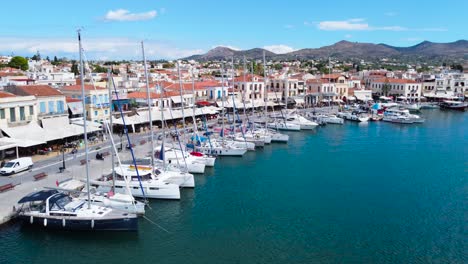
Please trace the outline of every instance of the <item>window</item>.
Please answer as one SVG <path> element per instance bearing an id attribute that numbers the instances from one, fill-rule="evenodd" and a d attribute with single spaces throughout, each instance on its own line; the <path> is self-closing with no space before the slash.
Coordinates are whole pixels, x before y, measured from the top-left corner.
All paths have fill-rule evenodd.
<path id="1" fill-rule="evenodd" d="M 49 101 L 48 104 L 49 111 L 47 112 L 51 113 L 54 113 L 55 111 L 55 102 L 53 101 Z"/>
<path id="2" fill-rule="evenodd" d="M 10 122 L 14 122 L 16 121 L 15 108 L 9 108 L 10 116 Z"/>
<path id="3" fill-rule="evenodd" d="M 104 111 L 106 116 L 108 114 L 108 110 L 107 109 Z"/>
<path id="4" fill-rule="evenodd" d="M 59 113 L 63 113 L 64 111 L 64 102 L 62 101 L 57 101 L 57 112 Z"/>
<path id="5" fill-rule="evenodd" d="M 96 95 L 93 95 L 92 98 L 92 104 L 95 105 L 97 104 L 97 99 Z"/>
<path id="6" fill-rule="evenodd" d="M 25 107 L 20 107 L 20 120 L 22 121 L 26 120 L 25 115 Z"/>
<path id="7" fill-rule="evenodd" d="M 98 116 L 98 111 L 94 111 L 94 115 L 97 116 Z"/>
<path id="8" fill-rule="evenodd" d="M 5 109 L 0 109 L 0 119 L 5 119 Z"/>
<path id="9" fill-rule="evenodd" d="M 33 106 L 29 106 L 29 113 L 30 115 L 34 115 L 34 110 Z"/>
<path id="10" fill-rule="evenodd" d="M 40 102 L 40 113 L 46 113 L 46 106 L 45 102 Z"/>

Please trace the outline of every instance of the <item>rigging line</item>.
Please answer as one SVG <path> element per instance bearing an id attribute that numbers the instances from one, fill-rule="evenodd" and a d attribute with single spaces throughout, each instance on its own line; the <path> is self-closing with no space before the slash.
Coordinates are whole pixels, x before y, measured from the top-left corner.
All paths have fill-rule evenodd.
<path id="1" fill-rule="evenodd" d="M 185 168 L 185 172 L 188 172 L 188 167 L 185 156 L 183 152 L 182 143 L 181 145 L 180 136 L 177 127 L 177 122 L 174 126 L 174 129 L 177 137 L 176 137 L 179 144 L 180 149 L 182 153 L 183 161 L 184 159 Z M 171 116 L 171 119 L 174 120 L 173 114 L 172 112 L 172 108 L 170 104 L 169 107 L 169 112 Z M 179 167 L 181 167 L 179 161 L 175 148 L 173 148 L 174 154 L 175 152 L 177 162 Z M 184 132 L 185 134 L 185 131 Z"/>
<path id="2" fill-rule="evenodd" d="M 139 183 L 145 202 L 147 199 L 142 183 L 135 157 L 131 141 L 129 136 L 128 131 L 126 124 L 124 115 L 119 103 L 118 107 L 122 120 L 124 128 L 124 131 L 126 135 L 133 162 Z M 113 75 L 111 78 L 114 91 L 116 95 L 116 98 L 119 102 L 119 98 L 118 94 L 113 77 Z M 125 175 L 124 178 L 126 177 Z"/>
<path id="3" fill-rule="evenodd" d="M 104 119 L 105 127 L 109 135 L 113 150 L 116 155 L 118 163 L 120 168 L 122 168 L 122 164 L 119 155 L 117 155 L 118 151 L 117 151 L 115 142 L 113 136 L 111 132 L 110 123 L 111 122 Z M 89 73 L 92 73 L 90 65 L 89 67 L 89 62 L 86 56 L 86 54 L 84 50 L 82 50 L 83 55 L 84 59 L 84 63 Z M 127 193 L 133 197 L 133 195 L 131 193 L 127 177 L 123 177 L 126 184 Z M 99 101 L 100 105 L 100 109 L 104 112 L 103 107 L 103 102 L 101 101 L 101 97 L 98 96 L 95 98 Z M 96 91 L 97 89 L 93 78 L 90 78 L 94 90 Z M 132 202 L 136 210 L 136 208 L 135 199 L 133 198 Z M 110 103 L 112 99 L 110 93 L 109 96 Z M 109 111 L 112 112 L 112 108 L 110 107 Z M 109 77 L 108 79 L 108 83 L 110 81 Z M 115 171 L 114 168 L 111 170 Z M 113 77 L 111 80 L 112 80 L 113 83 Z M 116 91 L 116 95 L 117 97 L 117 93 Z"/>
<path id="4" fill-rule="evenodd" d="M 143 216 L 144 219 L 148 221 L 152 224 L 156 226 L 165 232 L 169 234 L 171 234 L 171 232 L 164 228 L 160 225 L 148 218 L 149 217 Z"/>

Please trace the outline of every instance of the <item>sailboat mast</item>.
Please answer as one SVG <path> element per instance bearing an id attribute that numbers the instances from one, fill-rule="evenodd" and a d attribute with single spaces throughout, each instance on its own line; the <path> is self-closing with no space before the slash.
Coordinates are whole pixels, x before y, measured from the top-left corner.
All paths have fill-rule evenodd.
<path id="1" fill-rule="evenodd" d="M 180 91 L 181 105 L 182 118 L 183 130 L 183 141 L 186 142 L 185 134 L 186 130 L 185 118 L 184 109 L 184 104 L 183 91 L 183 87 L 180 70 L 180 65 L 178 60 L 177 63 L 177 67 L 179 82 Z"/>
<path id="2" fill-rule="evenodd" d="M 221 98 L 222 102 L 222 135 L 223 141 L 224 141 L 225 117 L 225 113 L 224 96 L 225 89 L 224 86 L 224 61 L 221 65 L 221 70 L 222 88 L 222 94 Z"/>
<path id="3" fill-rule="evenodd" d="M 161 115 L 161 122 L 162 138 L 162 142 L 163 148 L 159 151 L 163 151 L 163 153 L 161 154 L 163 157 L 162 162 L 163 160 L 163 167 L 165 170 L 166 166 L 166 162 L 164 156 L 164 143 L 166 138 L 165 129 L 166 125 L 165 127 L 164 109 L 163 104 L 163 87 L 159 86 L 159 100 Z M 155 155 L 153 154 L 152 154 L 153 156 Z"/>
<path id="4" fill-rule="evenodd" d="M 109 109 L 109 134 L 111 146 L 111 154 L 112 174 L 112 183 L 114 193 L 115 191 L 115 176 L 116 178 L 114 167 L 115 162 L 114 159 L 115 152 L 114 148 L 113 133 L 113 120 L 112 107 L 113 109 L 112 99 L 111 80 L 113 83 L 113 79 L 111 76 L 111 69 L 109 69 L 108 72 L 108 88 L 109 98 L 111 103 Z"/>
<path id="5" fill-rule="evenodd" d="M 263 51 L 263 58 L 264 82 L 264 102 L 265 102 L 264 106 L 265 118 L 267 115 L 267 93 L 268 95 L 267 88 L 267 81 L 266 68 L 266 64 L 265 51 Z M 267 122 L 265 122 L 265 134 L 267 130 Z"/>
<path id="6" fill-rule="evenodd" d="M 81 30 L 78 30 L 79 53 L 80 67 L 80 80 L 81 84 L 82 102 L 83 111 L 84 137 L 85 148 L 86 170 L 86 180 L 87 196 L 88 200 L 87 201 L 88 209 L 92 208 L 91 207 L 91 204 L 89 176 L 89 163 L 88 165 L 89 157 L 88 148 L 87 125 L 87 116 L 85 92 L 84 77 L 84 65 L 83 61 L 82 52 L 81 33 L 80 35 Z"/>
<path id="7" fill-rule="evenodd" d="M 246 59 L 244 54 L 243 61 L 243 82 L 244 88 L 242 92 L 243 99 L 244 105 L 244 117 L 248 116 L 246 114 L 245 100 L 247 99 L 245 97 L 247 88 L 246 81 Z"/>
<path id="8" fill-rule="evenodd" d="M 193 128 L 195 133 L 199 132 L 198 131 L 196 120 L 195 116 L 196 116 L 196 108 L 195 100 L 196 102 L 195 93 L 195 81 L 194 77 L 193 68 L 191 70 L 192 88 L 193 99 L 192 110 L 192 114 Z"/>
<path id="9" fill-rule="evenodd" d="M 147 100 L 148 109 L 149 123 L 150 132 L 151 150 L 151 163 L 153 167 L 154 165 L 154 138 L 153 133 L 152 114 L 152 110 L 151 106 L 152 104 L 150 96 L 149 83 L 149 78 L 148 74 L 147 65 L 144 47 L 144 43 L 142 40 L 141 44 L 143 60 L 144 65 L 145 77 L 146 86 Z"/>

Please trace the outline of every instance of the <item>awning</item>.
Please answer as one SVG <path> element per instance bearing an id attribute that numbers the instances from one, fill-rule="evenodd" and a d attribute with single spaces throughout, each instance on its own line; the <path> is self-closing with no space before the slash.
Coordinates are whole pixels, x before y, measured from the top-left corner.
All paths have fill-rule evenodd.
<path id="1" fill-rule="evenodd" d="M 43 129 L 45 130 L 48 135 L 48 141 L 56 140 L 79 135 L 83 134 L 84 132 L 83 128 L 79 126 L 69 124 L 69 120 L 68 117 L 58 117 L 56 118 L 51 118 L 43 119 L 42 122 Z"/>
<path id="2" fill-rule="evenodd" d="M 34 120 L 26 125 L 13 127 L 2 127 L 1 130 L 7 134 L 10 138 L 13 138 L 23 140 L 30 140 L 37 141 L 41 142 L 48 141 L 50 137 L 43 128 L 41 128 Z"/>
<path id="3" fill-rule="evenodd" d="M 294 98 L 294 100 L 296 103 L 297 104 L 304 104 L 305 102 L 303 98 Z"/>
<path id="4" fill-rule="evenodd" d="M 71 103 L 67 103 L 68 107 L 71 111 L 73 115 L 78 115 L 83 114 L 83 111 L 82 102 L 69 102 Z"/>
<path id="5" fill-rule="evenodd" d="M 182 100 L 180 96 L 172 96 L 171 99 L 173 102 L 174 103 L 178 104 L 176 103 L 182 103 Z"/>
<path id="6" fill-rule="evenodd" d="M 0 138 L 0 151 L 3 150 L 4 150 L 17 147 L 17 146 L 18 145 L 13 142 L 9 142 L 4 140 L 4 139 L 8 139 L 10 138 L 2 137 L 4 138 Z"/>
<path id="7" fill-rule="evenodd" d="M 24 148 L 39 145 L 47 143 L 44 141 L 39 141 L 24 139 L 19 139 L 13 138 L 3 137 L 1 138 L 0 139 L 0 150 L 2 150 L 15 147 L 19 147 Z"/>

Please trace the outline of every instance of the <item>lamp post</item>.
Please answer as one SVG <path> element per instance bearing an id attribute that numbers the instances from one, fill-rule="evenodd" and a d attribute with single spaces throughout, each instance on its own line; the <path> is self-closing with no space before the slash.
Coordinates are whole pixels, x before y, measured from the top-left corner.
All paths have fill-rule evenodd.
<path id="1" fill-rule="evenodd" d="M 66 150 L 64 146 L 63 145 L 61 149 L 62 155 L 62 166 L 61 171 L 65 170 L 66 169 L 65 162 L 65 150 Z"/>

